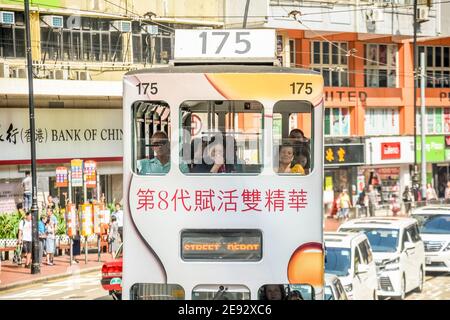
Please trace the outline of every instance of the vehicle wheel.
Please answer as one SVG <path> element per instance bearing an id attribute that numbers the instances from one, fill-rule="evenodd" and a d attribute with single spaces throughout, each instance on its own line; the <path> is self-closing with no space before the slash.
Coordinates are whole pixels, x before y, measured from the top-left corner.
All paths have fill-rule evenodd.
<path id="1" fill-rule="evenodd" d="M 377 294 L 376 289 L 373 294 L 373 300 L 379 300 L 379 298 Z"/>
<path id="2" fill-rule="evenodd" d="M 423 291 L 424 281 L 424 276 L 423 267 L 420 268 L 419 276 L 420 280 L 419 285 L 415 290 L 415 292 L 420 293 Z"/>

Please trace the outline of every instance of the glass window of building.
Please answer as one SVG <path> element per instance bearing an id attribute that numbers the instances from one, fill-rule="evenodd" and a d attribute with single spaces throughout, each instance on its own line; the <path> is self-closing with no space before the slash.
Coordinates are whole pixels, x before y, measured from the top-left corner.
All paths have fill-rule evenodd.
<path id="1" fill-rule="evenodd" d="M 14 24 L 0 24 L 0 57 L 9 58 L 25 58 L 25 39 L 24 18 L 24 14 L 21 12 L 14 12 Z"/>
<path id="2" fill-rule="evenodd" d="M 373 108 L 367 108 L 365 115 L 365 135 L 399 135 L 399 111 L 397 107 L 389 108 L 375 107 Z"/>
<path id="3" fill-rule="evenodd" d="M 350 136 L 350 113 L 349 108 L 342 107 L 342 108 L 325 108 L 324 131 L 324 135 L 329 136 Z"/>
<path id="4" fill-rule="evenodd" d="M 420 53 L 425 52 L 426 67 L 427 73 L 427 79 L 426 86 L 429 88 L 450 88 L 450 47 L 436 46 L 419 46 L 418 49 L 417 61 L 417 65 L 420 66 Z M 420 83 L 418 85 L 420 88 Z"/>
<path id="5" fill-rule="evenodd" d="M 183 173 L 196 174 L 258 174 L 262 171 L 263 159 L 263 142 L 262 138 L 263 126 L 263 105 L 256 101 L 186 101 L 181 106 L 180 110 L 182 147 L 179 167 Z"/>
<path id="6" fill-rule="evenodd" d="M 426 134 L 444 134 L 442 133 L 449 134 L 450 132 L 450 107 L 444 107 L 446 108 L 438 107 L 427 107 L 426 110 L 426 117 L 425 115 L 426 123 L 425 130 Z M 417 121 L 416 131 L 419 135 L 421 131 L 421 121 L 420 110 L 419 110 L 416 117 Z"/>
<path id="7" fill-rule="evenodd" d="M 273 155 L 274 153 L 273 167 L 274 171 L 279 174 L 291 174 L 308 175 L 313 168 L 313 138 L 312 134 L 313 130 L 313 111 L 311 103 L 300 101 L 280 101 L 275 104 L 273 111 Z"/>
<path id="8" fill-rule="evenodd" d="M 168 104 L 162 101 L 140 101 L 133 104 L 133 171 L 140 175 L 163 175 L 168 173 L 171 167 L 170 150 L 170 137 L 171 133 L 170 126 L 170 109 Z"/>
<path id="9" fill-rule="evenodd" d="M 311 48 L 312 59 L 311 60 L 313 69 L 321 73 L 324 78 L 324 86 L 347 87 L 349 82 L 348 77 L 348 61 L 347 56 L 348 46 L 346 42 L 339 42 L 313 41 Z"/>
<path id="10" fill-rule="evenodd" d="M 63 28 L 54 28 L 44 22 L 41 26 L 41 50 L 42 60 L 61 61 L 83 61 L 106 62 L 123 62 L 123 54 L 124 46 L 129 45 L 123 43 L 123 32 L 111 27 L 113 21 L 104 19 L 85 17 L 73 17 L 63 16 Z"/>
<path id="11" fill-rule="evenodd" d="M 377 44 L 365 44 L 365 64 L 364 68 L 365 72 L 365 86 L 370 87 L 397 87 L 397 70 L 396 72 L 397 64 L 397 45 Z"/>

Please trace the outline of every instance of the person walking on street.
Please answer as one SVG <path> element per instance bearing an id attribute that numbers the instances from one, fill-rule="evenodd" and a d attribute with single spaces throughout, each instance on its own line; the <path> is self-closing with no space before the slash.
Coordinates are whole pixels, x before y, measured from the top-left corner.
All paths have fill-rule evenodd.
<path id="1" fill-rule="evenodd" d="M 25 177 L 22 181 L 23 195 L 23 206 L 25 211 L 27 212 L 31 209 L 32 197 L 32 179 L 30 174 L 30 170 L 25 172 Z"/>
<path id="2" fill-rule="evenodd" d="M 369 201 L 369 214 L 371 217 L 375 216 L 375 210 L 378 203 L 377 197 L 377 193 L 373 186 L 374 185 L 369 185 L 368 199 Z"/>
<path id="3" fill-rule="evenodd" d="M 406 186 L 402 195 L 402 199 L 405 207 L 405 214 L 410 216 L 411 210 L 413 199 L 413 197 L 410 191 L 409 186 Z"/>
<path id="4" fill-rule="evenodd" d="M 119 202 L 116 202 L 115 205 L 115 210 L 112 214 L 112 216 L 115 216 L 117 221 L 118 227 L 118 231 L 120 235 L 120 241 L 123 242 L 123 211 Z"/>
<path id="5" fill-rule="evenodd" d="M 22 253 L 26 256 L 25 267 L 26 268 L 32 267 L 31 266 L 32 241 L 32 219 L 30 211 L 26 212 L 25 218 L 20 221 L 19 224 L 19 235 L 18 239 L 19 245 L 23 245 Z"/>
<path id="6" fill-rule="evenodd" d="M 393 215 L 393 216 L 397 216 L 397 214 L 401 209 L 399 201 L 398 203 L 398 198 L 396 194 L 393 194 L 391 199 L 390 202 L 391 202 L 390 207 L 391 211 Z"/>
<path id="7" fill-rule="evenodd" d="M 50 218 L 47 222 L 46 227 L 46 243 L 47 261 L 47 265 L 53 266 L 53 257 L 55 250 L 55 230 L 54 226 L 56 226 L 51 222 Z"/>
<path id="8" fill-rule="evenodd" d="M 55 236 L 52 236 L 54 237 L 49 239 L 47 236 L 46 242 L 46 246 L 47 246 L 49 242 L 53 242 L 52 248 L 53 247 L 55 250 L 56 246 L 56 235 L 58 226 L 58 222 L 56 217 L 54 214 L 53 209 L 47 209 L 47 220 L 48 218 L 47 224 L 51 223 L 50 224 L 52 225 L 52 229 L 54 233 Z M 53 263 L 54 251 L 53 254 L 49 257 L 51 258 L 51 262 Z M 48 254 L 48 250 L 46 248 L 47 252 Z"/>
<path id="9" fill-rule="evenodd" d="M 110 227 L 108 239 L 110 244 L 110 249 L 113 259 L 115 254 L 115 253 L 119 247 L 120 243 L 119 237 L 120 237 L 118 230 L 118 225 L 116 216 L 113 215 L 111 218 L 111 222 Z"/>
<path id="10" fill-rule="evenodd" d="M 340 210 L 339 213 L 339 218 L 343 218 L 346 220 L 348 220 L 349 215 L 349 211 L 352 206 L 349 195 L 348 194 L 348 190 L 344 188 L 340 196 L 339 201 Z"/>
<path id="11" fill-rule="evenodd" d="M 46 247 L 45 244 L 47 236 L 46 233 L 47 215 L 42 215 L 38 223 L 38 227 L 39 245 L 40 243 L 39 250 L 39 255 L 38 259 L 39 265 L 41 265 L 43 256 L 44 255 L 44 251 Z"/>
<path id="12" fill-rule="evenodd" d="M 444 197 L 445 199 L 445 201 L 448 205 L 450 202 L 450 180 L 449 182 L 448 180 L 447 185 L 445 189 Z"/>
<path id="13" fill-rule="evenodd" d="M 434 200 L 438 200 L 438 198 L 435 190 L 430 183 L 427 184 L 426 195 L 426 199 L 427 201 Z"/>
<path id="14" fill-rule="evenodd" d="M 364 216 L 368 216 L 368 213 L 367 213 L 369 202 L 367 194 L 365 189 L 363 189 L 358 198 L 358 204 L 360 207 L 359 217 L 364 214 Z"/>

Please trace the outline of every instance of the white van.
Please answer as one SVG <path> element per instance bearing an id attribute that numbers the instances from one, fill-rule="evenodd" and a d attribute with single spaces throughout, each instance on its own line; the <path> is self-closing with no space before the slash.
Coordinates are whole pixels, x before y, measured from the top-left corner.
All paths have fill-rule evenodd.
<path id="1" fill-rule="evenodd" d="M 324 239 L 326 251 L 325 272 L 331 274 L 338 276 L 346 292 L 349 299 L 360 300 L 377 300 L 377 280 L 376 267 L 368 239 L 364 233 L 324 232 Z"/>
<path id="2" fill-rule="evenodd" d="M 369 240 L 377 267 L 378 277 L 378 297 L 387 296 L 399 299 L 404 299 L 407 292 L 414 290 L 421 292 L 423 288 L 425 264 L 425 259 L 424 246 L 419 233 L 417 220 L 412 218 L 390 217 L 372 217 L 355 219 L 344 223 L 337 230 L 345 232 L 357 232 L 364 231 Z"/>
<path id="3" fill-rule="evenodd" d="M 411 216 L 418 220 L 421 238 L 423 239 L 425 248 L 425 263 L 426 261 L 425 271 L 450 272 L 450 206 L 428 206 L 415 210 Z"/>

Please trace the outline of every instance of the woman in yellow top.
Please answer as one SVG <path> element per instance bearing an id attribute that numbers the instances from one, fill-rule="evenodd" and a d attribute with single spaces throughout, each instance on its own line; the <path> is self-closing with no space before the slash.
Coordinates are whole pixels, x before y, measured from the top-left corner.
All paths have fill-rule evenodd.
<path id="1" fill-rule="evenodd" d="M 296 174 L 305 175 L 305 171 L 303 167 L 298 163 L 293 163 L 294 157 L 294 149 L 293 145 L 285 144 L 280 147 L 279 156 L 279 163 L 278 170 L 275 170 L 279 173 L 292 173 Z"/>

